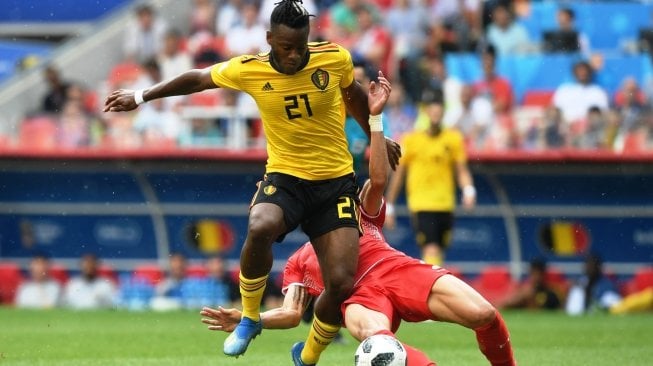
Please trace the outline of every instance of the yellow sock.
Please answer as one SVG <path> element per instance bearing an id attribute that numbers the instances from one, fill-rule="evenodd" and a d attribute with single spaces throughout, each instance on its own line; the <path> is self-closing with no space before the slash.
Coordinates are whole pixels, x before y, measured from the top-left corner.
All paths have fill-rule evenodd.
<path id="1" fill-rule="evenodd" d="M 653 310 L 653 288 L 648 288 L 648 289 L 629 295 L 620 302 L 609 309 L 612 314 L 623 314 L 636 312 L 640 312 L 649 310 Z"/>
<path id="2" fill-rule="evenodd" d="M 333 340 L 336 336 L 340 328 L 340 325 L 333 325 L 322 322 L 316 317 L 314 317 L 313 323 L 301 354 L 302 361 L 307 364 L 316 364 L 321 354 Z"/>
<path id="3" fill-rule="evenodd" d="M 260 321 L 260 307 L 266 284 L 269 275 L 253 279 L 247 279 L 240 272 L 239 278 L 241 298 L 243 309 L 242 316 L 247 317 L 255 321 Z"/>
<path id="4" fill-rule="evenodd" d="M 442 256 L 438 255 L 426 255 L 424 256 L 423 257 L 423 261 L 428 264 L 433 265 L 441 266 L 443 260 Z"/>

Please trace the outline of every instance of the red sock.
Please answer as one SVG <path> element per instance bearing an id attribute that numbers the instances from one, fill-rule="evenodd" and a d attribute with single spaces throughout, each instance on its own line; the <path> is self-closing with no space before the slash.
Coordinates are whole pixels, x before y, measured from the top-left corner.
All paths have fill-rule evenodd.
<path id="1" fill-rule="evenodd" d="M 492 366 L 515 366 L 516 362 L 514 359 L 508 330 L 504 321 L 499 312 L 496 312 L 496 316 L 494 320 L 488 324 L 475 329 L 476 335 L 480 350 L 490 362 Z"/>
<path id="2" fill-rule="evenodd" d="M 423 352 L 402 342 L 407 354 L 407 362 L 406 366 L 438 366 L 435 362 L 430 360 Z M 394 334 L 388 330 L 383 330 L 376 333 L 374 335 L 384 334 L 396 338 Z"/>

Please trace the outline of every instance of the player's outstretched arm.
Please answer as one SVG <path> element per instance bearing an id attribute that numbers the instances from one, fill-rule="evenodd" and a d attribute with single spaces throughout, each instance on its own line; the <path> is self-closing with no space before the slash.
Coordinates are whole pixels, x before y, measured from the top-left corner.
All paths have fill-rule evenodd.
<path id="1" fill-rule="evenodd" d="M 383 125 L 380 114 L 376 116 L 372 115 L 369 119 L 369 123 L 371 132 L 370 147 L 369 170 L 370 179 L 368 184 L 365 185 L 361 194 L 363 207 L 366 212 L 372 214 L 378 213 L 381 206 L 384 192 L 387 182 L 389 171 L 388 167 L 389 163 L 386 141 L 383 132 Z M 382 98 L 389 96 L 391 89 L 391 85 L 381 72 L 379 72 L 378 84 L 372 81 L 369 88 L 369 100 L 371 105 L 373 102 L 380 103 Z M 370 108 L 371 111 L 375 109 Z"/>
<path id="2" fill-rule="evenodd" d="M 282 307 L 271 309 L 260 314 L 263 328 L 268 329 L 289 329 L 298 326 L 307 307 L 311 297 L 305 287 L 298 285 L 292 285 L 288 287 Z M 202 322 L 207 325 L 209 330 L 216 330 L 228 332 L 232 332 L 239 323 L 241 319 L 241 311 L 236 309 L 227 309 L 220 307 L 216 309 L 204 307 L 200 312 Z"/>
<path id="3" fill-rule="evenodd" d="M 148 101 L 165 97 L 190 94 L 208 89 L 217 88 L 211 77 L 211 67 L 204 69 L 194 69 L 183 73 L 178 76 L 168 80 L 163 81 L 149 88 L 142 90 L 138 90 L 120 89 L 112 92 L 107 98 L 105 102 L 104 112 L 120 112 L 134 110 L 142 103 Z"/>

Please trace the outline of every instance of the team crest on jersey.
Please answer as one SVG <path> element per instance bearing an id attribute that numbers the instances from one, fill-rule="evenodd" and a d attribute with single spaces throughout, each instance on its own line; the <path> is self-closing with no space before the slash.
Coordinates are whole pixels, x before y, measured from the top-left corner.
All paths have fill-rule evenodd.
<path id="1" fill-rule="evenodd" d="M 314 85 L 321 90 L 325 90 L 327 88 L 329 81 L 329 74 L 328 72 L 321 69 L 317 69 L 311 76 L 311 79 Z"/>
<path id="2" fill-rule="evenodd" d="M 267 185 L 269 186 L 264 187 L 263 192 L 267 195 L 269 196 L 274 194 L 276 191 L 277 190 L 275 186 L 271 185 Z"/>

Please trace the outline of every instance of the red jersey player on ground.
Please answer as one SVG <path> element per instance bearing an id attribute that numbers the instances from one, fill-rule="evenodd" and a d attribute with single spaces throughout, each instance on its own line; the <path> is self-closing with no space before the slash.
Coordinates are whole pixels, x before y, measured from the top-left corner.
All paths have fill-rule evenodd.
<path id="1" fill-rule="evenodd" d="M 365 183 L 360 194 L 362 235 L 360 239 L 360 252 L 353 294 L 342 306 L 345 324 L 352 336 L 360 341 L 375 334 L 395 335 L 401 321 L 418 322 L 428 320 L 446 321 L 459 324 L 475 331 L 480 350 L 493 366 L 511 366 L 515 364 L 507 327 L 498 311 L 475 290 L 443 268 L 426 264 L 391 247 L 385 240 L 382 229 L 385 218 L 385 203 L 383 197 L 389 172 L 386 148 L 379 116 L 370 116 L 371 152 L 369 164 L 370 179 Z M 324 289 L 319 263 L 312 246 L 308 242 L 290 257 L 284 269 L 283 289 L 285 297 L 282 307 L 261 313 L 262 327 L 272 329 L 286 329 L 298 326 L 312 296 L 317 297 Z M 205 307 L 200 314 L 210 330 L 232 331 L 241 319 L 241 311 L 234 309 L 213 309 Z M 422 352 L 404 344 L 408 354 L 408 366 L 421 366 L 436 365 Z M 299 357 L 304 344 L 296 343 L 291 351 L 295 365 L 304 365 Z"/>

